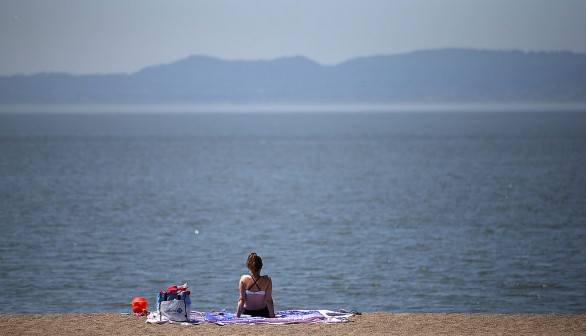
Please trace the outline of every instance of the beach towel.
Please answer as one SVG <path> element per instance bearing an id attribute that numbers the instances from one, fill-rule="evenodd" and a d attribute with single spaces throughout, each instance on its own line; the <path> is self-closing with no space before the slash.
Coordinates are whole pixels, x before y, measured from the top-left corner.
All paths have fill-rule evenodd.
<path id="1" fill-rule="evenodd" d="M 174 324 L 190 325 L 205 322 L 205 313 L 193 311 L 191 311 L 189 315 L 190 317 L 188 321 L 184 321 L 182 322 L 173 320 L 158 311 L 152 311 L 147 316 L 146 323 L 153 324 L 163 324 L 167 323 Z"/>
<path id="2" fill-rule="evenodd" d="M 236 318 L 236 313 L 223 310 L 216 312 L 209 312 L 205 313 L 205 321 L 220 324 L 283 324 L 306 323 L 334 323 L 347 322 L 349 317 L 353 315 L 349 313 L 343 313 L 327 310 L 295 310 L 279 311 L 275 313 L 275 318 L 253 317 L 242 315 L 241 318 Z"/>
<path id="3" fill-rule="evenodd" d="M 220 310 L 221 311 L 203 312 L 192 311 L 190 315 L 190 321 L 186 322 L 182 322 L 170 321 L 163 316 L 159 316 L 158 312 L 152 312 L 147 317 L 147 323 L 155 323 L 153 324 L 166 323 L 197 324 L 202 323 L 214 323 L 219 325 L 234 324 L 301 324 L 324 323 L 339 323 L 348 322 L 348 318 L 355 314 L 348 312 L 339 312 L 328 310 L 293 310 L 279 311 L 275 312 L 275 318 L 254 317 L 243 315 L 237 319 L 235 312 Z"/>

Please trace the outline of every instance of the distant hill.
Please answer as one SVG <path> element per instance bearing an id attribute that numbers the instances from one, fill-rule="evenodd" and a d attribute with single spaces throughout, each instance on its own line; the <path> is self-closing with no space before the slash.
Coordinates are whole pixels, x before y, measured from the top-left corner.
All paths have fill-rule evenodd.
<path id="1" fill-rule="evenodd" d="M 447 49 L 414 52 L 407 54 L 358 58 L 333 66 L 324 66 L 302 57 L 283 58 L 269 61 L 228 61 L 199 56 L 195 56 L 169 64 L 150 67 L 129 75 L 86 75 L 78 76 L 56 73 L 21 76 L 0 77 L 0 103 L 377 103 L 402 102 L 586 102 L 586 55 L 567 52 L 482 51 L 459 49 Z"/>

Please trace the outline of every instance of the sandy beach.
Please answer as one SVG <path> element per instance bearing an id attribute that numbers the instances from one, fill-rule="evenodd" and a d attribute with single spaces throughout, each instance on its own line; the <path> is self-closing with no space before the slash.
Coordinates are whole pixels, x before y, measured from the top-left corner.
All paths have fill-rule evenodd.
<path id="1" fill-rule="evenodd" d="M 0 314 L 0 334 L 5 335 L 219 335 L 297 335 L 301 336 L 312 335 L 586 335 L 586 315 L 554 314 L 413 314 L 367 313 L 352 317 L 348 323 L 333 324 L 289 325 L 228 325 L 222 326 L 209 323 L 185 326 L 173 324 L 156 325 L 146 324 L 146 318 L 116 313 L 93 313 L 91 314 L 51 314 L 47 315 L 25 314 Z"/>

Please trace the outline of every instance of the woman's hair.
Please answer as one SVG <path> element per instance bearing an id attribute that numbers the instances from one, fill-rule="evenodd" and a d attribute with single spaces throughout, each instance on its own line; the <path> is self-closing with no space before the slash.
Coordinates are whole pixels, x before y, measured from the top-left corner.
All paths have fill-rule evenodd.
<path id="1" fill-rule="evenodd" d="M 246 265 L 248 269 L 254 272 L 259 272 L 262 268 L 263 265 L 261 257 L 259 256 L 255 253 L 251 253 L 248 258 L 247 261 Z"/>

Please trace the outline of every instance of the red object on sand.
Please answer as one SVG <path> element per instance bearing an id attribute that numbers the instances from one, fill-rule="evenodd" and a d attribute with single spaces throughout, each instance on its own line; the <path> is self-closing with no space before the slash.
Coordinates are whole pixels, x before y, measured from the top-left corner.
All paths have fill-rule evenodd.
<path id="1" fill-rule="evenodd" d="M 140 297 L 137 297 L 132 300 L 132 311 L 135 313 L 142 313 L 144 309 L 145 310 L 146 310 L 148 305 L 148 301 L 144 298 Z"/>

